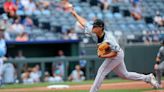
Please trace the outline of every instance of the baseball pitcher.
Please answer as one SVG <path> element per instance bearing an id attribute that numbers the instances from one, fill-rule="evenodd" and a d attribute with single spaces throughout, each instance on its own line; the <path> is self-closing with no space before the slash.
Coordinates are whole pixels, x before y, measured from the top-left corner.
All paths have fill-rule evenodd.
<path id="1" fill-rule="evenodd" d="M 111 32 L 105 30 L 104 26 L 105 26 L 103 21 L 99 19 L 96 19 L 93 24 L 91 24 L 85 19 L 77 14 L 77 13 L 73 8 L 73 7 L 70 3 L 66 2 L 64 6 L 68 9 L 69 7 L 69 10 L 71 13 L 84 28 L 85 29 L 85 33 L 92 34 L 96 34 L 97 38 L 97 41 L 99 45 L 98 47 L 98 51 L 97 53 L 100 58 L 105 58 L 104 62 L 102 64 L 98 70 L 95 80 L 90 90 L 90 92 L 97 92 L 99 89 L 106 75 L 112 71 L 114 71 L 119 77 L 130 80 L 144 81 L 151 84 L 154 88 L 158 88 L 159 86 L 153 74 L 146 75 L 133 72 L 128 72 L 125 65 L 124 60 L 124 52 L 120 47 L 115 38 L 112 34 Z"/>

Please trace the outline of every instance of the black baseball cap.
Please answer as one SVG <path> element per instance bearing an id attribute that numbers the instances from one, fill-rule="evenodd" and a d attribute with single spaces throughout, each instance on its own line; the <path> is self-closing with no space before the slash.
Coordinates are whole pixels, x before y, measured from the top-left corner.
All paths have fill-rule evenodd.
<path id="1" fill-rule="evenodd" d="M 100 19 L 96 19 L 93 24 L 93 27 L 104 27 L 104 24 L 103 20 Z"/>

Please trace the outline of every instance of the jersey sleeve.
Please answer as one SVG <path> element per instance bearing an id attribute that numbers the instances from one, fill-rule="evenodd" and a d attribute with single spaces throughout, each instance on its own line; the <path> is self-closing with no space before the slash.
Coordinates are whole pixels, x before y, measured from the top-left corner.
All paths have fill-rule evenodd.
<path id="1" fill-rule="evenodd" d="M 119 52 L 120 50 L 120 46 L 115 44 L 112 42 L 108 40 L 103 41 L 108 43 L 111 50 L 112 51 Z"/>
<path id="2" fill-rule="evenodd" d="M 93 25 L 91 23 L 87 22 L 84 28 L 84 32 L 89 34 L 93 32 L 92 31 Z"/>
<path id="3" fill-rule="evenodd" d="M 112 33 L 108 32 L 106 32 L 106 34 L 105 38 L 103 42 L 107 42 L 109 44 L 111 51 L 119 52 L 121 49 L 117 41 L 116 40 L 116 39 L 113 35 Z"/>

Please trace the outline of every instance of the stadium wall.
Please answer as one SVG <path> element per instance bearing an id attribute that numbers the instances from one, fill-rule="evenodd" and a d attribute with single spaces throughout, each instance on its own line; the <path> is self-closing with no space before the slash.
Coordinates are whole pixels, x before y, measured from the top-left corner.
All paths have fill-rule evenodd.
<path id="1" fill-rule="evenodd" d="M 42 73 L 47 69 L 46 63 L 51 63 L 57 61 L 63 61 L 65 65 L 65 78 L 64 78 L 66 81 L 69 74 L 72 69 L 74 69 L 75 64 L 78 64 L 78 61 L 81 59 L 86 59 L 88 62 L 86 68 L 86 77 L 87 79 L 91 79 L 95 77 L 97 70 L 103 61 L 103 59 L 99 59 L 95 54 L 95 49 L 96 49 L 95 45 L 93 48 L 92 46 L 88 47 L 87 48 L 90 53 L 90 55 L 87 55 L 83 57 L 79 57 L 78 55 L 79 51 L 77 43 L 72 43 L 75 45 L 69 45 L 71 46 L 71 52 L 73 52 L 72 50 L 76 51 L 78 52 L 74 52 L 74 55 L 76 56 L 70 56 L 72 55 L 65 57 L 67 58 L 61 58 L 63 59 L 56 57 L 39 57 L 27 58 L 23 60 L 11 59 L 8 60 L 11 61 L 9 62 L 18 64 L 18 68 L 22 68 L 20 67 L 21 65 L 19 64 L 27 63 L 31 64 L 36 63 L 40 63 L 41 67 Z M 125 62 L 127 67 L 129 71 L 133 71 L 141 73 L 147 73 L 154 72 L 153 67 L 153 66 L 155 63 L 155 58 L 159 48 L 159 45 L 128 45 L 124 48 L 125 52 Z M 117 76 L 113 73 L 112 73 L 108 76 L 111 77 Z M 14 48 L 12 49 L 10 47 L 8 53 L 11 50 L 14 50 Z M 81 48 L 79 48 L 85 50 L 85 47 Z M 65 46 L 64 44 L 65 49 L 67 48 L 66 44 Z M 38 50 L 32 49 L 30 50 L 34 50 L 36 51 Z M 93 56 L 91 53 L 93 50 Z M 19 71 L 19 75 L 20 73 L 22 71 Z M 42 78 L 45 76 L 43 74 Z M 7 45 L 10 46 L 12 47 L 12 45 Z M 61 45 L 59 46 L 64 46 L 62 45 Z M 22 70 L 20 69 L 19 69 L 17 70 Z M 44 48 L 40 49 L 41 50 Z M 13 46 L 15 46 L 14 44 Z M 49 46 L 48 44 L 47 46 Z M 51 46 L 50 48 L 52 48 Z M 54 45 L 55 47 L 55 44 Z M 78 48 L 78 51 L 77 50 Z"/>
<path id="2" fill-rule="evenodd" d="M 129 71 L 136 71 L 142 73 L 147 73 L 154 72 L 153 67 L 154 63 L 155 65 L 155 60 L 159 47 L 159 45 L 129 45 L 125 47 L 125 62 L 127 67 Z"/>

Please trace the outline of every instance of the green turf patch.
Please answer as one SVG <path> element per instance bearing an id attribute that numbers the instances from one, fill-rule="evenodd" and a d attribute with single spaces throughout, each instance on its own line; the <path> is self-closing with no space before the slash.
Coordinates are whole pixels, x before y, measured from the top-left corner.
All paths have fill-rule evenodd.
<path id="1" fill-rule="evenodd" d="M 4 89 L 9 88 L 25 88 L 40 87 L 44 87 L 50 85 L 82 85 L 89 84 L 93 84 L 93 80 L 86 80 L 88 81 L 76 82 L 72 82 L 68 81 L 61 83 L 42 83 L 28 84 L 15 84 L 5 85 Z M 111 83 L 126 82 L 131 82 L 129 80 L 125 80 L 118 78 L 113 78 L 115 79 L 105 80 L 104 79 L 103 83 Z"/>
<path id="2" fill-rule="evenodd" d="M 23 85 L 25 84 L 17 84 L 5 85 L 5 87 L 1 89 L 17 88 L 26 88 L 41 87 L 45 87 L 51 85 L 82 85 L 89 84 L 93 84 L 93 80 L 86 80 L 88 81 L 76 82 L 72 82 L 68 81 L 61 83 L 41 83 L 29 84 Z M 112 83 L 127 82 L 132 82 L 132 81 L 120 79 L 121 78 L 111 78 L 113 79 L 104 80 L 103 83 Z M 164 80 L 164 76 L 162 79 Z"/>
<path id="3" fill-rule="evenodd" d="M 162 80 L 164 80 L 164 77 L 162 77 Z"/>

